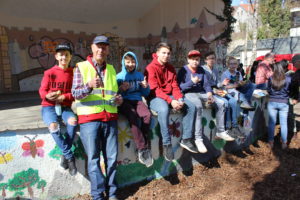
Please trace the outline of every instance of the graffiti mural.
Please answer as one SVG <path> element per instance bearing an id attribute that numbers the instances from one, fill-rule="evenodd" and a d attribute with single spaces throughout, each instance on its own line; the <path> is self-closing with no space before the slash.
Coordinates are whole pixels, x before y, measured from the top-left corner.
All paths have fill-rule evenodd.
<path id="1" fill-rule="evenodd" d="M 42 148 L 44 145 L 44 141 L 40 139 L 38 140 L 34 140 L 38 137 L 37 136 L 36 134 L 33 138 L 27 137 L 29 136 L 23 136 L 29 140 L 29 142 L 25 142 L 22 144 L 22 148 L 24 151 L 22 155 L 22 156 L 26 157 L 31 155 L 34 159 L 36 156 L 43 157 L 44 157 L 44 150 Z"/>
<path id="2" fill-rule="evenodd" d="M 23 196 L 24 194 L 23 190 L 26 189 L 30 197 L 33 198 L 34 196 L 34 186 L 37 186 L 37 189 L 42 189 L 43 192 L 46 185 L 47 184 L 45 180 L 41 179 L 39 176 L 38 170 L 35 170 L 31 168 L 27 169 L 29 170 L 24 170 L 15 174 L 14 174 L 12 179 L 9 179 L 7 183 L 2 183 L 2 193 L 4 190 L 4 194 L 5 194 L 5 190 L 6 188 L 10 191 L 16 192 L 14 194 L 15 197 Z"/>

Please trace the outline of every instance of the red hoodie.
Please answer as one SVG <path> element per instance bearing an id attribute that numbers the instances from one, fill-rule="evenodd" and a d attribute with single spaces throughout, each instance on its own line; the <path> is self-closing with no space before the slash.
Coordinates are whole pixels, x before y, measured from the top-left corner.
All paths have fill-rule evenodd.
<path id="1" fill-rule="evenodd" d="M 74 99 L 71 93 L 72 84 L 73 78 L 73 68 L 70 67 L 66 69 L 63 69 L 56 65 L 51 68 L 45 71 L 44 74 L 39 91 L 40 96 L 42 100 L 42 101 L 41 105 L 45 107 L 48 106 L 55 106 L 55 101 L 51 101 L 46 99 L 46 95 L 50 92 L 56 91 L 60 90 L 63 95 L 65 96 L 65 100 L 61 103 L 64 107 L 65 106 L 71 107 L 72 101 L 74 101 Z"/>
<path id="2" fill-rule="evenodd" d="M 163 99 L 169 103 L 170 104 L 172 100 L 172 98 L 168 95 L 171 95 L 177 100 L 183 97 L 176 80 L 176 72 L 174 68 L 171 64 L 168 64 L 162 65 L 158 62 L 156 54 L 153 54 L 153 59 L 151 63 L 146 67 L 145 74 L 151 90 L 149 97 L 152 98 L 158 97 Z"/>

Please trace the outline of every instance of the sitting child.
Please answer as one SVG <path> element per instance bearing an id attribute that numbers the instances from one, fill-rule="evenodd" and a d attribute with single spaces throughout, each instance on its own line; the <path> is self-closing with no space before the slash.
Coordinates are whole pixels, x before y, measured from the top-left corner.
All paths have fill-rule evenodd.
<path id="1" fill-rule="evenodd" d="M 150 90 L 148 84 L 144 77 L 141 73 L 137 71 L 138 66 L 138 62 L 136 56 L 133 52 L 128 52 L 124 54 L 122 61 L 122 71 L 117 74 L 117 80 L 121 94 L 123 98 L 123 104 L 119 108 L 119 112 L 124 115 L 128 119 L 134 139 L 136 146 L 138 150 L 138 158 L 141 163 L 149 167 L 153 164 L 153 159 L 149 148 L 147 144 L 147 138 L 150 128 L 151 114 L 149 110 L 142 100 L 142 96 L 149 96 Z M 138 127 L 138 118 L 142 118 L 141 128 Z"/>
<path id="2" fill-rule="evenodd" d="M 238 60 L 233 57 L 229 57 L 227 61 L 228 70 L 222 73 L 221 80 L 222 81 L 226 79 L 229 80 L 226 85 L 224 85 L 228 92 L 229 93 L 233 96 L 241 101 L 242 103 L 240 107 L 245 110 L 253 110 L 254 108 L 251 104 L 251 100 L 253 92 L 255 88 L 254 84 L 247 82 L 243 81 L 243 79 L 239 71 L 237 71 L 238 64 Z"/>

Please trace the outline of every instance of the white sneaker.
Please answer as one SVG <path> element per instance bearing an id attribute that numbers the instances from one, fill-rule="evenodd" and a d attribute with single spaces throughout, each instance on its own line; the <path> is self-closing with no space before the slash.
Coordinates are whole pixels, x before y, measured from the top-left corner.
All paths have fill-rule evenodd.
<path id="1" fill-rule="evenodd" d="M 226 141 L 234 141 L 235 139 L 229 135 L 228 136 L 228 131 L 225 131 L 223 132 L 218 133 L 217 131 L 216 136 Z"/>
<path id="2" fill-rule="evenodd" d="M 204 144 L 202 139 L 196 139 L 195 142 L 197 148 L 200 153 L 206 153 L 207 151 L 207 149 Z"/>

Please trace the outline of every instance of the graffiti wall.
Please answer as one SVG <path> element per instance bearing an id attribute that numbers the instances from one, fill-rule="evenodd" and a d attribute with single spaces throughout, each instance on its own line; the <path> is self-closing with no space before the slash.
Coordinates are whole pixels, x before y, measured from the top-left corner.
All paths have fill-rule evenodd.
<path id="1" fill-rule="evenodd" d="M 226 50 L 224 42 L 218 38 L 224 30 L 226 23 L 218 20 L 212 13 L 221 15 L 224 5 L 220 0 L 207 1 L 189 0 L 164 0 L 158 2 L 154 7 L 150 7 L 147 11 L 139 16 L 123 22 L 117 21 L 111 21 L 112 27 L 107 28 L 108 23 L 102 24 L 76 24 L 65 21 L 58 23 L 44 19 L 38 19 L 39 23 L 34 19 L 23 18 L 14 16 L 10 17 L 10 21 L 0 21 L 0 93 L 7 92 L 13 92 L 37 90 L 38 85 L 31 85 L 35 82 L 40 82 L 41 77 L 35 75 L 41 74 L 55 64 L 54 51 L 55 46 L 59 43 L 70 43 L 74 50 L 74 53 L 71 65 L 75 65 L 79 61 L 86 58 L 90 51 L 90 45 L 93 38 L 98 34 L 106 34 L 111 40 L 109 62 L 114 65 L 117 71 L 121 70 L 120 64 L 123 53 L 128 50 L 132 50 L 137 54 L 142 72 L 145 67 L 152 59 L 152 53 L 155 52 L 155 47 L 158 42 L 162 41 L 170 43 L 173 47 L 172 62 L 177 69 L 183 66 L 186 62 L 186 55 L 189 50 L 194 49 L 198 49 L 204 55 L 207 51 L 212 50 L 216 51 L 219 70 L 222 72 Z M 34 87 L 22 86 L 25 83 Z M 66 27 L 74 27 L 74 30 L 70 29 L 66 29 Z M 21 20 L 25 23 L 16 23 Z M 57 23 L 57 28 L 53 27 Z"/>
<path id="2" fill-rule="evenodd" d="M 82 194 L 89 193 L 90 189 L 90 185 L 87 174 L 87 164 L 83 146 L 78 136 L 76 138 L 72 148 L 75 156 L 78 169 L 77 175 L 73 177 L 65 170 L 59 166 L 59 161 L 62 154 L 58 147 L 55 144 L 47 128 L 35 128 L 37 129 L 9 131 L 0 132 L 0 189 L 2 192 L 0 195 L 3 199 L 13 197 L 22 197 L 40 199 L 57 199 L 75 196 L 78 193 Z M 118 124 L 119 135 L 118 133 L 119 148 L 117 172 L 117 182 L 120 187 L 138 182 L 144 180 L 150 180 L 160 178 L 179 171 L 189 169 L 195 164 L 206 162 L 210 159 L 220 155 L 222 151 L 232 151 L 252 143 L 265 129 L 265 119 L 263 109 L 266 103 L 264 99 L 253 100 L 256 107 L 255 111 L 247 113 L 240 112 L 239 123 L 246 136 L 244 140 L 238 139 L 233 142 L 226 142 L 215 137 L 216 130 L 215 125 L 215 110 L 205 109 L 203 115 L 201 122 L 196 122 L 202 124 L 204 137 L 204 142 L 208 150 L 206 154 L 194 154 L 182 149 L 179 145 L 182 129 L 182 118 L 181 114 L 171 114 L 169 122 L 169 130 L 172 137 L 172 147 L 175 154 L 175 159 L 171 162 L 167 162 L 163 157 L 160 129 L 155 116 L 152 117 L 150 133 L 148 137 L 151 144 L 151 149 L 154 160 L 153 166 L 147 168 L 137 161 L 137 152 L 127 120 L 121 115 Z M 68 190 L 63 189 L 68 185 Z M 105 169 L 104 164 L 100 164 Z"/>

